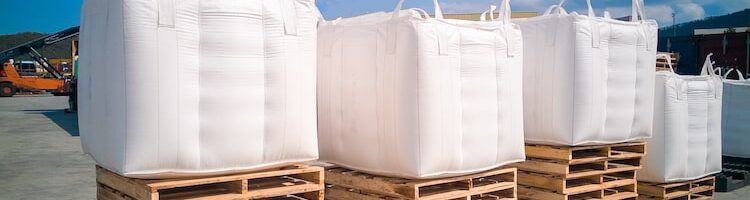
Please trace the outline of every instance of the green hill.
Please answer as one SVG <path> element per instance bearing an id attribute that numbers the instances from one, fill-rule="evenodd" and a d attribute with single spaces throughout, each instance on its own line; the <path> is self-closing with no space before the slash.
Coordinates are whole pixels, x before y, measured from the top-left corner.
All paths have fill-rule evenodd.
<path id="1" fill-rule="evenodd" d="M 744 10 L 729 14 L 720 16 L 708 17 L 702 20 L 698 20 L 684 23 L 678 24 L 674 26 L 669 26 L 661 28 L 659 32 L 660 37 L 672 37 L 673 33 L 673 28 L 676 28 L 676 36 L 689 36 L 693 35 L 695 29 L 727 28 L 732 27 L 750 27 L 750 9 L 746 9 Z"/>

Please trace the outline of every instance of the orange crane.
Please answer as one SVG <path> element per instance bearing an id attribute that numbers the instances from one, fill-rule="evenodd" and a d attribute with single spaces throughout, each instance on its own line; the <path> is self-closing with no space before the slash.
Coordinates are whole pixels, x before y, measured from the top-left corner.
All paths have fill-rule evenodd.
<path id="1" fill-rule="evenodd" d="M 65 79 L 59 79 L 35 76 L 20 76 L 17 72 L 14 65 L 8 62 L 3 64 L 3 68 L 0 71 L 0 97 L 13 97 L 19 89 L 31 91 L 39 91 L 44 90 L 59 94 L 63 94 L 66 93 L 65 84 Z"/>
<path id="2" fill-rule="evenodd" d="M 50 64 L 48 60 L 40 54 L 37 50 L 78 35 L 79 33 L 79 27 L 73 27 L 54 34 L 51 34 L 28 42 L 7 50 L 0 52 L 0 62 L 4 63 L 2 68 L 0 68 L 0 97 L 12 97 L 18 90 L 33 91 L 50 91 L 56 94 L 67 94 L 69 90 L 66 86 L 67 79 Z M 26 76 L 18 73 L 17 69 L 22 63 L 15 65 L 9 60 L 13 58 L 24 54 L 28 55 L 43 67 L 49 73 L 46 75 Z"/>

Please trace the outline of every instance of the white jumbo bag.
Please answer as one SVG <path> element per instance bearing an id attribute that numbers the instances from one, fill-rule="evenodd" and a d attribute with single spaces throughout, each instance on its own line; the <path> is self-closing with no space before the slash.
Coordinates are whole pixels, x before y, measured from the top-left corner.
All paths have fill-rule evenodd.
<path id="1" fill-rule="evenodd" d="M 315 73 L 318 12 L 313 0 L 106 0 L 86 0 L 83 7 L 80 44 L 79 125 L 84 150 L 94 158 L 99 165 L 128 177 L 145 178 L 168 178 L 219 174 L 261 169 L 317 158 L 316 100 Z"/>
<path id="2" fill-rule="evenodd" d="M 566 12 L 561 6 L 566 0 L 562 0 L 559 5 L 552 6 L 541 16 L 530 18 L 513 20 L 522 28 L 524 44 L 524 90 L 525 136 L 526 142 L 532 143 L 570 145 L 602 144 L 623 142 L 650 137 L 652 130 L 654 70 L 657 40 L 657 25 L 655 21 L 646 19 L 641 0 L 633 0 L 633 19 L 628 22 L 595 16 L 590 0 L 588 0 L 588 15 Z"/>
<path id="3" fill-rule="evenodd" d="M 671 71 L 663 71 L 657 72 L 656 79 L 654 129 L 653 137 L 647 140 L 649 150 L 644 159 L 643 168 L 637 172 L 639 181 L 662 183 L 697 179 L 708 175 L 720 172 L 722 168 L 721 142 L 722 82 L 721 77 L 715 75 L 709 54 L 706 59 L 701 76 L 689 76 L 675 74 L 671 66 L 671 58 L 667 55 L 659 55 L 667 58 Z"/>
<path id="4" fill-rule="evenodd" d="M 746 80 L 739 70 L 732 69 L 725 75 L 724 84 L 722 112 L 722 139 L 723 155 L 737 157 L 750 158 L 750 130 L 750 104 L 747 99 L 750 99 L 750 81 Z M 730 80 L 725 77 L 734 71 L 738 72 L 739 80 Z"/>
<path id="5" fill-rule="evenodd" d="M 508 21 L 510 9 L 507 1 L 502 4 L 507 7 L 506 20 L 497 22 L 478 22 L 443 19 L 439 5 L 435 0 L 435 19 L 418 9 L 401 10 L 402 0 L 392 14 L 376 13 L 353 18 L 324 22 L 319 28 L 318 91 L 319 131 L 321 160 L 370 173 L 411 178 L 435 178 L 473 173 L 524 160 L 522 93 L 522 43 L 520 29 Z"/>

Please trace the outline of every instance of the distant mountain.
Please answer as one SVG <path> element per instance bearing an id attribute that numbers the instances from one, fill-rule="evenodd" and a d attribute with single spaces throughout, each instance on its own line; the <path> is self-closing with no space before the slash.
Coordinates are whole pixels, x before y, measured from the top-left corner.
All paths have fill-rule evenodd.
<path id="1" fill-rule="evenodd" d="M 689 36 L 693 35 L 695 29 L 725 28 L 734 27 L 750 27 L 750 9 L 746 9 L 741 11 L 721 16 L 708 17 L 702 20 L 698 20 L 661 28 L 659 32 L 660 37 L 673 37 L 673 28 L 676 28 L 676 36 Z"/>
<path id="2" fill-rule="evenodd" d="M 20 33 L 7 35 L 0 35 L 0 51 L 3 51 L 24 43 L 40 38 L 47 35 L 43 33 L 27 32 Z M 76 40 L 79 38 L 77 36 L 57 43 L 49 47 L 40 50 L 41 54 L 49 59 L 62 58 L 71 58 L 71 44 L 72 40 Z M 30 60 L 29 56 L 20 56 L 22 57 L 13 58 L 18 61 L 23 60 Z"/>

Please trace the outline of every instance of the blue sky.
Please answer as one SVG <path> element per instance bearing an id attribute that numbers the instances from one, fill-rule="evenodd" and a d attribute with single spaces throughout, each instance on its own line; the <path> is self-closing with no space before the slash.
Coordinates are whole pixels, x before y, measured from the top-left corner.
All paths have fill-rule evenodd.
<path id="1" fill-rule="evenodd" d="M 11 34 L 19 32 L 34 32 L 53 33 L 79 24 L 82 0 L 0 0 L 0 8 L 2 15 L 2 19 L 0 19 L 0 35 L 5 34 Z"/>
<path id="2" fill-rule="evenodd" d="M 50 33 L 79 24 L 81 4 L 83 0 L 0 0 L 0 10 L 3 10 L 3 18 L 0 22 L 0 34 L 11 34 L 19 32 L 39 32 Z M 721 15 L 742 10 L 750 7 L 750 0 L 646 0 L 647 16 L 656 19 L 662 25 L 668 25 L 672 23 L 671 13 L 677 12 L 677 23 L 701 19 L 708 16 Z M 376 11 L 391 11 L 399 0 L 317 0 L 317 4 L 324 16 L 328 19 L 339 17 L 348 17 Z M 490 4 L 499 4 L 500 0 L 439 0 L 445 13 L 463 13 L 480 12 L 487 9 Z M 630 0 L 592 0 L 595 8 L 600 16 L 603 10 L 608 10 L 615 17 L 626 16 L 630 14 Z M 517 11 L 532 11 L 541 12 L 551 5 L 557 4 L 560 0 L 511 0 L 512 10 Z M 433 12 L 432 0 L 406 0 L 406 7 L 418 7 Z M 566 9 L 580 12 L 585 11 L 585 0 L 570 0 L 565 4 Z"/>

